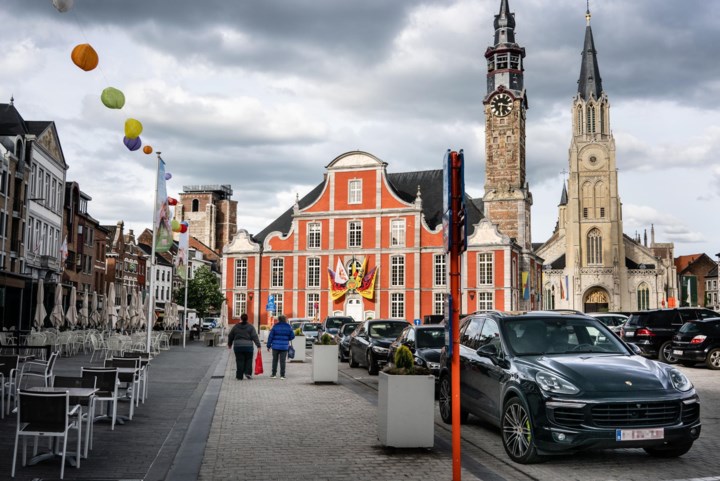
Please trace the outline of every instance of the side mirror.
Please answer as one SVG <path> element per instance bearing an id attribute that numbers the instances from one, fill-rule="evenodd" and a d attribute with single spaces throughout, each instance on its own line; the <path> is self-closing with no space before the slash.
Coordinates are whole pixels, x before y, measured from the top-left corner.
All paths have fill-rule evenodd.
<path id="1" fill-rule="evenodd" d="M 497 346 L 493 344 L 486 344 L 478 349 L 476 352 L 478 356 L 483 357 L 489 358 L 495 362 L 497 362 L 498 352 Z"/>
<path id="2" fill-rule="evenodd" d="M 642 353 L 641 349 L 634 343 L 628 343 L 626 344 L 630 347 L 634 354 L 639 355 L 643 354 Z"/>

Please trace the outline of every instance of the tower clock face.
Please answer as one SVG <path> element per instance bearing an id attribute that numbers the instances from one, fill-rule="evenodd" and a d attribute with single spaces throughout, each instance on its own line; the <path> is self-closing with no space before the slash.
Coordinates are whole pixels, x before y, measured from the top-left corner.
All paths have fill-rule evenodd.
<path id="1" fill-rule="evenodd" d="M 493 97 L 491 101 L 490 100 L 491 111 L 493 115 L 501 117 L 508 115 L 511 111 L 513 106 L 513 101 L 511 96 L 505 93 L 501 93 Z"/>

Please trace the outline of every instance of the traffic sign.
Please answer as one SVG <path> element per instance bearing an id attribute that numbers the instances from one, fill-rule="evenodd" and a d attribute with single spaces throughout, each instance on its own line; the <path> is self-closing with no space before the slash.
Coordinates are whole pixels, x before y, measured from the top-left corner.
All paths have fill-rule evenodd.
<path id="1" fill-rule="evenodd" d="M 421 319 L 414 319 L 414 325 L 418 325 L 417 326 L 421 325 Z"/>
<path id="2" fill-rule="evenodd" d="M 273 295 L 268 296 L 268 300 L 266 306 L 266 311 L 270 311 L 274 312 L 276 309 L 275 300 Z"/>

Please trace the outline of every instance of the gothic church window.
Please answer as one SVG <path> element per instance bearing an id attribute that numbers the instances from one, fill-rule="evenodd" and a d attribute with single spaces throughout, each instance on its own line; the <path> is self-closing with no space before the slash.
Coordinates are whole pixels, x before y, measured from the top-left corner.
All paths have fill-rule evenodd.
<path id="1" fill-rule="evenodd" d="M 599 229 L 595 228 L 590 231 L 587 236 L 587 259 L 588 265 L 598 265 L 602 264 L 602 235 Z"/>
<path id="2" fill-rule="evenodd" d="M 576 116 L 577 134 L 582 134 L 583 118 L 582 106 L 578 105 L 577 109 Z"/>
<path id="3" fill-rule="evenodd" d="M 649 309 L 649 302 L 650 290 L 648 285 L 644 281 L 638 286 L 637 293 L 637 302 L 638 310 L 645 310 Z"/>
<path id="4" fill-rule="evenodd" d="M 589 105 L 587 109 L 587 133 L 595 133 L 595 108 L 593 105 Z"/>

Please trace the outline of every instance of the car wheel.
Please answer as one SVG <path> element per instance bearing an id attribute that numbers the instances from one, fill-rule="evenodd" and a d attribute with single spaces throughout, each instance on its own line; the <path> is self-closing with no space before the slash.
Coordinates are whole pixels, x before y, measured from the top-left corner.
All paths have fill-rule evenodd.
<path id="1" fill-rule="evenodd" d="M 659 353 L 659 360 L 666 363 L 670 364 L 674 364 L 678 362 L 678 359 L 672 353 L 672 341 L 667 341 L 661 345 Z"/>
<path id="2" fill-rule="evenodd" d="M 531 420 L 529 415 L 528 410 L 520 398 L 512 398 L 504 406 L 501 426 L 503 443 L 504 448 L 509 457 L 515 462 L 522 464 L 529 464 L 539 461 L 539 457 L 535 446 Z"/>
<path id="3" fill-rule="evenodd" d="M 720 369 L 720 348 L 716 348 L 711 350 L 708 354 L 705 362 L 708 368 L 711 369 L 716 370 Z"/>
<path id="4" fill-rule="evenodd" d="M 368 374 L 371 375 L 377 375 L 379 371 L 379 368 L 377 362 L 374 357 L 372 351 L 369 351 L 367 355 L 367 362 Z"/>
<path id="5" fill-rule="evenodd" d="M 443 375 L 440 380 L 438 397 L 439 401 L 439 409 L 441 417 L 444 423 L 448 424 L 452 424 L 452 412 L 451 379 L 449 375 Z M 470 414 L 468 411 L 461 409 L 460 412 L 460 423 L 466 423 Z"/>
<path id="6" fill-rule="evenodd" d="M 654 457 L 668 458 L 672 458 L 681 456 L 687 453 L 691 449 L 693 442 L 681 444 L 669 444 L 664 446 L 654 447 L 648 447 L 643 449 L 649 454 Z"/>
<path id="7" fill-rule="evenodd" d="M 348 357 L 349 361 L 349 365 L 351 368 L 355 368 L 358 367 L 359 364 L 356 362 L 354 358 L 352 349 L 350 349 L 349 352 Z"/>

